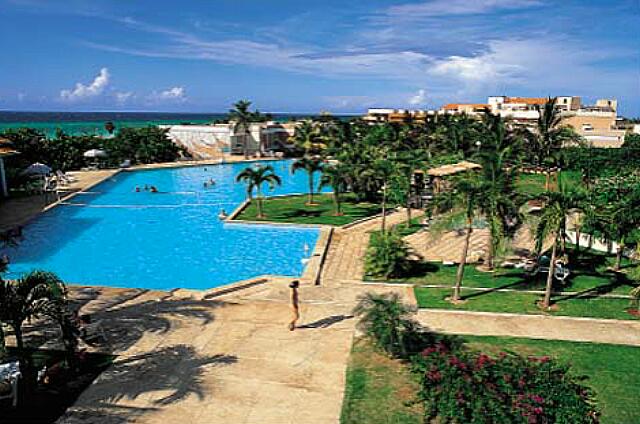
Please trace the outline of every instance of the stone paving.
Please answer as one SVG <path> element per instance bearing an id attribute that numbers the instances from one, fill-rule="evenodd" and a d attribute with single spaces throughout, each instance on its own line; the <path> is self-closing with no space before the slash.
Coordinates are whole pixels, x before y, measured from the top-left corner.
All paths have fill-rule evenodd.
<path id="1" fill-rule="evenodd" d="M 377 218 L 353 226 L 346 229 L 336 229 L 333 235 L 333 239 L 327 256 L 322 277 L 328 282 L 339 280 L 342 281 L 362 281 L 364 274 L 364 257 L 369 243 L 370 233 L 375 231 L 379 231 L 381 227 L 381 218 Z M 387 216 L 386 224 L 388 228 L 406 221 L 406 211 L 398 211 Z M 412 216 L 417 217 L 423 215 L 423 211 L 412 211 Z"/>
<path id="2" fill-rule="evenodd" d="M 640 322 L 629 320 L 613 320 L 567 317 L 555 317 L 540 315 L 529 315 L 498 313 L 421 309 L 417 315 L 418 321 L 425 326 L 435 331 L 456 334 L 504 336 L 602 343 L 618 344 L 640 346 Z"/>
<path id="3" fill-rule="evenodd" d="M 440 234 L 433 235 L 428 231 L 420 231 L 405 238 L 414 251 L 420 255 L 424 260 L 435 262 L 448 262 L 459 263 L 466 236 L 466 231 L 451 231 Z M 469 248 L 467 258 L 467 263 L 475 263 L 485 256 L 488 249 L 488 245 L 490 241 L 489 229 L 474 229 L 471 235 Z M 531 234 L 531 229 L 527 226 L 523 226 L 518 231 L 510 247 L 513 251 L 515 257 L 528 257 L 535 249 L 535 241 Z"/>
<path id="4" fill-rule="evenodd" d="M 139 290 L 122 290 L 102 288 L 75 290 L 73 296 L 84 313 L 89 312 L 107 328 L 112 350 L 119 355 L 114 365 L 100 376 L 58 422 L 63 423 L 162 423 L 187 422 L 191 424 L 238 423 L 297 423 L 322 424 L 339 422 L 345 381 L 345 374 L 355 326 L 351 311 L 363 287 L 337 284 L 333 287 L 303 286 L 300 291 L 302 327 L 292 332 L 286 328 L 290 317 L 288 280 L 273 280 L 269 283 L 215 298 L 201 293 L 181 291 L 172 294 Z M 398 287 L 392 289 L 405 296 L 408 288 Z M 389 291 L 389 288 L 370 287 L 367 291 Z"/>
<path id="5" fill-rule="evenodd" d="M 42 194 L 5 200 L 0 200 L 0 232 L 17 226 L 23 225 L 57 201 L 55 194 L 50 193 L 46 195 Z M 68 174 L 75 176 L 76 181 L 60 188 L 61 197 L 87 188 L 107 178 L 117 172 L 116 170 L 100 170 L 98 171 L 91 171 L 73 172 Z"/>

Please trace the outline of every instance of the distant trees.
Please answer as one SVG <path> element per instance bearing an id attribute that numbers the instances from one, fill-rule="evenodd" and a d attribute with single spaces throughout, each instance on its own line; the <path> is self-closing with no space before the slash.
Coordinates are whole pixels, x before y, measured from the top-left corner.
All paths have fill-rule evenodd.
<path id="1" fill-rule="evenodd" d="M 169 138 L 167 129 L 163 129 L 156 127 L 151 126 L 142 128 L 121 128 L 114 138 L 103 139 L 102 145 L 107 154 L 108 161 L 112 164 L 116 166 L 123 161 L 128 159 L 134 163 L 140 163 L 144 164 L 162 162 L 171 162 L 176 160 L 179 156 L 182 149 Z"/>
<path id="2" fill-rule="evenodd" d="M 57 131 L 55 137 L 49 139 L 40 131 L 29 128 L 8 129 L 1 135 L 11 141 L 16 149 L 20 154 L 9 158 L 7 162 L 9 179 L 19 179 L 21 170 L 33 163 L 38 162 L 46 164 L 55 170 L 67 171 L 80 169 L 86 165 L 86 159 L 82 156 L 87 150 L 96 149 L 103 149 L 107 154 L 106 163 L 115 167 L 127 159 L 134 163 L 146 163 L 169 162 L 174 161 L 180 156 L 182 149 L 167 136 L 168 131 L 154 126 L 140 128 L 123 128 L 112 138 L 103 138 L 92 135 L 70 135 L 61 130 Z"/>

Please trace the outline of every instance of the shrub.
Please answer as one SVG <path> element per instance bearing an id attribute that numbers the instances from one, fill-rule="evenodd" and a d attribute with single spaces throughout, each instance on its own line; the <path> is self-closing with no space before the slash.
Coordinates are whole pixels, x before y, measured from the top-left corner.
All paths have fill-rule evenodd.
<path id="1" fill-rule="evenodd" d="M 359 325 L 362 330 L 377 346 L 391 355 L 399 358 L 406 359 L 421 352 L 425 347 L 437 343 L 441 343 L 452 348 L 459 346 L 458 339 L 448 336 L 437 335 L 426 331 L 420 324 L 410 317 L 414 310 L 401 302 L 397 293 L 376 294 L 368 293 L 359 298 L 359 302 L 354 310 L 354 314 L 360 317 Z"/>
<path id="2" fill-rule="evenodd" d="M 598 414 L 591 390 L 581 384 L 582 380 L 569 374 L 569 367 L 557 363 L 547 357 L 537 358 L 527 358 L 512 354 L 502 353 L 496 358 L 484 354 L 451 348 L 439 342 L 413 358 L 413 369 L 421 376 L 421 389 L 417 398 L 424 406 L 426 423 L 436 418 L 441 422 L 468 423 L 495 423 L 499 422 L 536 424 L 541 423 L 598 423 Z"/>
<path id="3" fill-rule="evenodd" d="M 409 247 L 398 232 L 395 229 L 385 233 L 377 233 L 372 235 L 371 241 L 365 259 L 365 273 L 370 276 L 376 278 L 388 279 L 394 277 L 399 277 L 404 275 L 411 269 L 411 260 L 410 262 L 411 251 Z"/>

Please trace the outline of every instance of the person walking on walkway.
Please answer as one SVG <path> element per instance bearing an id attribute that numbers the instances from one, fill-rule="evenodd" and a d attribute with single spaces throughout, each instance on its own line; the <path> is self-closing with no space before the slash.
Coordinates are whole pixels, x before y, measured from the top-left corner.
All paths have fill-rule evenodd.
<path id="1" fill-rule="evenodd" d="M 296 328 L 296 324 L 300 317 L 299 308 L 299 294 L 298 296 L 299 280 L 295 280 L 290 283 L 289 287 L 291 288 L 291 304 L 293 316 L 292 320 L 289 325 L 289 330 L 292 331 Z"/>

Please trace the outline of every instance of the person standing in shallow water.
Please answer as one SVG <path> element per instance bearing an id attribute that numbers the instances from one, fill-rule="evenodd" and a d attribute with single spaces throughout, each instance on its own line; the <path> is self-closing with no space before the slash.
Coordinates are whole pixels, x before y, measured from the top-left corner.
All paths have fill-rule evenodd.
<path id="1" fill-rule="evenodd" d="M 299 294 L 298 296 L 299 281 L 294 279 L 289 286 L 291 290 L 291 303 L 293 318 L 289 325 L 289 330 L 292 331 L 296 328 L 296 324 L 300 317 L 299 308 Z"/>

